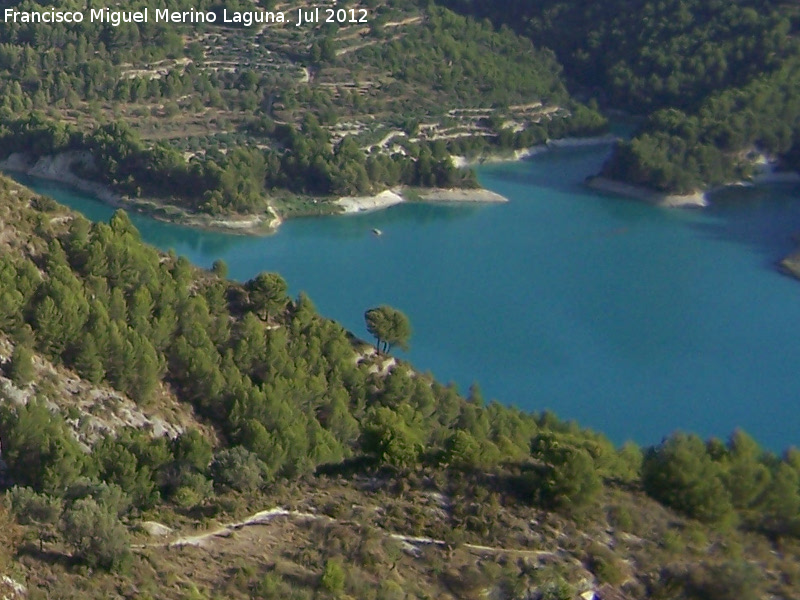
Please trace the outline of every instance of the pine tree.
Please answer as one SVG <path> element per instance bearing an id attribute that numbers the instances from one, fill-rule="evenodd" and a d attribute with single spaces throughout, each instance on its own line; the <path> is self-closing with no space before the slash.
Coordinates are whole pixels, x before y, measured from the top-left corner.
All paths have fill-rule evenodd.
<path id="1" fill-rule="evenodd" d="M 17 344 L 14 349 L 10 358 L 9 367 L 9 377 L 16 385 L 21 386 L 27 385 L 33 380 L 35 373 L 33 362 L 33 349 L 27 345 Z"/>
<path id="2" fill-rule="evenodd" d="M 279 275 L 275 273 L 262 273 L 257 276 L 246 283 L 246 287 L 249 293 L 250 301 L 256 313 L 260 315 L 263 320 L 268 320 L 272 314 L 286 304 L 287 300 L 286 294 L 288 287 L 286 281 Z"/>

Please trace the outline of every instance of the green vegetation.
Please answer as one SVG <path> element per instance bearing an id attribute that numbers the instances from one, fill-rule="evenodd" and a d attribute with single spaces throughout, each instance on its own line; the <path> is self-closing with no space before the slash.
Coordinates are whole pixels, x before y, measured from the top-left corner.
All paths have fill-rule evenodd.
<path id="1" fill-rule="evenodd" d="M 393 346 L 397 346 L 404 350 L 408 350 L 408 342 L 411 335 L 411 325 L 406 315 L 391 307 L 385 305 L 365 311 L 365 320 L 367 329 L 377 340 L 376 351 L 390 352 Z"/>
<path id="2" fill-rule="evenodd" d="M 800 127 L 800 94 L 800 53 L 786 61 L 778 71 L 760 77 L 740 88 L 727 89 L 711 96 L 700 105 L 697 111 L 688 114 L 678 110 L 662 110 L 651 115 L 633 139 L 619 145 L 603 172 L 609 176 L 666 191 L 683 193 L 748 178 L 753 174 L 754 159 L 759 153 L 781 158 L 785 168 L 799 169 Z"/>
<path id="3" fill-rule="evenodd" d="M 710 2 L 669 0 L 665 2 L 613 0 L 601 5 L 584 0 L 548 0 L 532 3 L 521 0 L 510 0 L 501 9 L 487 0 L 444 0 L 441 4 L 512 28 L 555 52 L 574 84 L 595 90 L 608 105 L 636 113 L 661 108 L 696 109 L 709 94 L 728 87 L 739 87 L 767 72 L 777 70 L 785 56 L 793 51 L 795 43 L 789 36 L 795 16 L 783 2 L 740 0 L 733 2 L 714 0 Z"/>
<path id="4" fill-rule="evenodd" d="M 484 399 L 476 385 L 467 397 L 383 353 L 408 346 L 412 327 L 405 314 L 384 304 L 364 313 L 376 350 L 318 314 L 307 295 L 290 298 L 282 276 L 265 272 L 242 284 L 228 280 L 223 262 L 206 271 L 144 245 L 124 212 L 95 225 L 0 178 L 0 384 L 3 501 L 0 505 L 0 572 L 27 581 L 30 597 L 304 598 L 504 597 L 569 598 L 602 584 L 635 598 L 731 599 L 800 595 L 800 452 L 769 453 L 740 430 L 725 441 L 676 432 L 654 447 L 622 446 L 547 413 L 530 414 Z M 596 133 L 606 126 L 595 107 L 572 100 L 560 78 L 559 59 L 571 84 L 604 104 L 650 113 L 633 139 L 618 146 L 604 174 L 664 191 L 683 192 L 748 176 L 757 152 L 800 166 L 800 56 L 794 36 L 796 9 L 778 2 L 591 2 L 448 0 L 441 4 L 366 0 L 339 4 L 370 10 L 370 24 L 252 29 L 209 26 L 8 24 L 0 33 L 0 139 L 3 157 L 22 151 L 30 160 L 68 152 L 71 172 L 133 197 L 153 198 L 160 214 L 322 214 L 333 208 L 309 197 L 370 193 L 392 186 L 475 186 L 474 173 L 454 169 L 450 157 L 508 151 L 566 135 Z M 202 2 L 191 6 L 199 10 L 252 9 L 250 1 Z M 170 9 L 190 9 L 184 0 L 169 0 Z"/>
<path id="5" fill-rule="evenodd" d="M 782 2 L 743 0 L 732 2 L 670 1 L 657 3 L 646 0 L 599 3 L 557 0 L 532 3 L 519 0 L 505 3 L 501 9 L 485 0 L 446 0 L 442 3 L 463 12 L 509 26 L 555 52 L 572 83 L 611 107 L 649 116 L 630 141 L 619 144 L 603 175 L 666 192 L 686 193 L 750 177 L 756 153 L 763 153 L 790 168 L 798 168 L 800 130 L 797 125 L 800 106 L 797 87 L 800 52 L 796 36 L 798 14 L 794 6 Z"/>
<path id="6" fill-rule="evenodd" d="M 19 343 L 15 347 L 10 359 L 9 370 L 9 378 L 16 384 L 20 386 L 30 383 L 34 377 L 35 373 L 33 365 L 33 351 L 31 347 L 23 343 Z"/>
<path id="7" fill-rule="evenodd" d="M 81 568 L 92 568 L 97 588 L 82 590 L 85 597 L 107 597 L 111 581 L 126 581 L 167 597 L 402 597 L 402 593 L 472 597 L 487 587 L 567 598 L 588 580 L 624 589 L 634 597 L 729 598 L 733 593 L 794 595 L 800 563 L 800 459 L 794 449 L 778 457 L 737 431 L 727 442 L 678 433 L 644 452 L 630 443 L 618 449 L 602 436 L 546 414 L 527 414 L 483 399 L 476 385 L 467 398 L 400 362 L 391 364 L 337 325 L 318 316 L 308 297 L 287 298 L 285 280 L 265 273 L 242 285 L 224 279 L 224 263 L 205 272 L 144 245 L 125 214 L 119 211 L 108 224 L 91 224 L 2 180 L 2 218 L 8 224 L 0 265 L 4 295 L 0 343 L 10 361 L 7 376 L 32 363 L 25 377 L 6 378 L 0 393 L 0 436 L 11 489 L 5 495 L 17 525 L 0 531 L 12 551 L 7 563 L 27 573 L 34 587 L 48 585 L 33 572 L 59 573 L 62 597 L 73 586 L 84 586 Z M 283 540 L 265 555 L 259 525 L 240 525 L 203 543 L 219 545 L 220 560 L 210 561 L 189 548 L 176 552 L 135 532 L 155 517 L 180 528 L 209 529 L 275 505 L 300 507 L 272 530 Z M 185 406 L 194 414 L 173 437 L 128 424 L 86 426 L 93 413 L 74 396 L 75 375 L 105 387 L 105 403 L 129 401 L 127 412 Z M 403 345 L 411 332 L 408 320 L 397 310 L 381 305 L 364 315 L 380 343 Z M 397 549 L 394 535 L 431 537 L 431 548 Z M 176 588 L 171 573 L 189 568 L 207 574 Z M 241 563 L 232 580 L 230 570 L 234 554 Z M 465 559 L 474 552 L 484 553 L 483 563 Z"/>
<path id="8" fill-rule="evenodd" d="M 532 145 L 548 138 L 602 129 L 606 122 L 596 112 L 570 99 L 560 79 L 559 67 L 550 51 L 536 50 L 528 40 L 430 4 L 422 8 L 412 0 L 385 2 L 350 3 L 354 10 L 367 10 L 369 24 L 349 23 L 296 27 L 292 24 L 245 28 L 224 27 L 218 24 L 128 23 L 115 27 L 106 23 L 9 23 L 0 34 L 0 158 L 22 152 L 28 161 L 68 152 L 71 172 L 132 198 L 154 199 L 151 207 L 140 201 L 135 205 L 175 219 L 185 211 L 210 215 L 259 214 L 276 210 L 286 215 L 329 213 L 333 209 L 306 205 L 304 198 L 374 193 L 394 186 L 475 187 L 474 173 L 452 168 L 451 152 L 489 152 Z M 171 10 L 256 10 L 251 0 L 218 3 L 171 0 L 164 5 Z M 139 2 L 117 2 L 114 10 L 140 9 Z M 282 6 L 290 19 L 296 19 L 295 7 Z M 84 8 L 69 1 L 58 9 Z"/>

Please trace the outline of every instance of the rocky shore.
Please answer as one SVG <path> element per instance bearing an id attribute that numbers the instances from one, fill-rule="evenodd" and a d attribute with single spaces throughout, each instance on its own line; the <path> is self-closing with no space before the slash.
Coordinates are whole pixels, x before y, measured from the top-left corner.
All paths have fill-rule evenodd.
<path id="1" fill-rule="evenodd" d="M 435 188 L 416 188 L 413 193 L 418 197 L 417 201 L 431 203 L 503 203 L 508 202 L 507 198 L 495 192 L 485 189 L 480 188 L 476 189 L 469 189 L 459 188 L 455 189 Z"/>
<path id="2" fill-rule="evenodd" d="M 80 178 L 72 171 L 73 167 L 79 165 L 90 166 L 94 164 L 93 158 L 89 152 L 70 151 L 54 155 L 35 158 L 25 153 L 13 153 L 7 158 L 0 162 L 0 170 L 23 173 L 35 177 L 66 184 L 79 190 L 90 194 L 114 206 L 121 206 L 125 205 L 125 199 L 103 184 Z"/>
<path id="3" fill-rule="evenodd" d="M 353 196 L 341 197 L 333 203 L 342 208 L 342 212 L 348 214 L 368 212 L 385 209 L 391 206 L 404 202 L 404 198 L 395 191 L 391 190 L 386 190 L 378 194 L 371 196 Z"/>
<path id="4" fill-rule="evenodd" d="M 586 179 L 586 185 L 593 189 L 620 195 L 644 201 L 659 206 L 674 208 L 701 208 L 709 206 L 705 192 L 699 191 L 689 194 L 682 195 L 678 194 L 668 194 L 599 176 L 594 176 Z"/>

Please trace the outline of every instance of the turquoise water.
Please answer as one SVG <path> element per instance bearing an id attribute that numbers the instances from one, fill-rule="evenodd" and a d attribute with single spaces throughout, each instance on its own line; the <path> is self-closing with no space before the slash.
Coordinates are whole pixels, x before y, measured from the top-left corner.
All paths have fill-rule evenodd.
<path id="1" fill-rule="evenodd" d="M 553 409 L 560 416 L 603 431 L 617 442 L 655 443 L 675 428 L 724 437 L 740 425 L 774 450 L 800 443 L 800 283 L 777 274 L 771 265 L 791 247 L 791 235 L 800 231 L 800 188 L 778 187 L 733 190 L 716 196 L 713 208 L 703 211 L 666 210 L 589 191 L 580 185 L 585 176 L 597 171 L 607 152 L 606 147 L 558 149 L 522 163 L 487 166 L 479 171 L 482 184 L 511 198 L 509 204 L 480 206 L 401 205 L 380 213 L 347 217 L 303 219 L 286 223 L 274 237 L 256 238 L 195 231 L 133 216 L 145 240 L 162 248 L 172 248 L 203 267 L 222 257 L 234 278 L 247 279 L 262 270 L 280 271 L 295 292 L 307 290 L 321 312 L 366 338 L 363 310 L 385 302 L 407 312 L 415 328 L 409 358 L 416 366 L 464 389 L 479 381 L 485 396 L 529 410 Z M 107 219 L 113 210 L 56 184 L 28 180 L 32 186 L 95 219 Z M 375 238 L 370 229 L 381 228 L 383 236 Z"/>

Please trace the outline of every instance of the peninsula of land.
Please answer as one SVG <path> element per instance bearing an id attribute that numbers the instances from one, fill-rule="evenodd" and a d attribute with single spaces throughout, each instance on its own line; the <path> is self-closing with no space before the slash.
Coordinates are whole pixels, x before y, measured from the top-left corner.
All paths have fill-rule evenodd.
<path id="1" fill-rule="evenodd" d="M 262 214 L 218 216 L 190 212 L 164 203 L 160 199 L 150 198 L 135 198 L 116 192 L 105 184 L 80 177 L 74 173 L 73 168 L 77 165 L 86 164 L 93 161 L 92 156 L 86 152 L 65 152 L 57 155 L 48 155 L 37 158 L 23 153 L 14 153 L 0 162 L 0 170 L 11 174 L 18 173 L 37 178 L 63 184 L 93 197 L 111 206 L 145 214 L 157 220 L 208 230 L 247 234 L 264 234 L 274 232 L 282 222 L 281 217 L 270 207 Z"/>
<path id="2" fill-rule="evenodd" d="M 284 220 L 270 204 L 263 214 L 216 216 L 190 212 L 151 198 L 134 198 L 116 192 L 107 185 L 80 177 L 74 170 L 90 166 L 94 158 L 87 152 L 68 151 L 55 155 L 37 157 L 22 153 L 13 153 L 0 162 L 0 171 L 16 173 L 63 184 L 92 196 L 112 206 L 146 214 L 154 219 L 209 230 L 255 235 L 273 233 Z M 500 194 L 481 188 L 423 188 L 402 186 L 371 195 L 318 199 L 314 200 L 329 206 L 328 214 L 348 214 L 368 212 L 385 209 L 403 202 L 450 203 L 501 203 L 509 201 Z"/>

